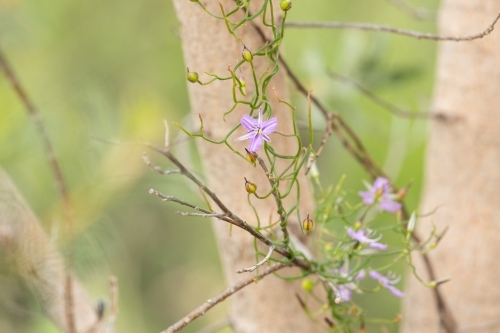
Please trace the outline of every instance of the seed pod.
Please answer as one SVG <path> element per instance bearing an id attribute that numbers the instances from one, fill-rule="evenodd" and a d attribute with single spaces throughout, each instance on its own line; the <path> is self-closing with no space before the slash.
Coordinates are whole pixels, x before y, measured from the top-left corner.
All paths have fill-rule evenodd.
<path id="1" fill-rule="evenodd" d="M 310 279 L 306 278 L 302 281 L 302 289 L 308 292 L 309 292 L 313 289 L 314 285 L 312 281 Z"/>
<path id="2" fill-rule="evenodd" d="M 199 77 L 197 73 L 195 72 L 191 72 L 190 73 L 189 68 L 187 68 L 187 72 L 186 77 L 189 82 L 194 83 L 198 82 Z"/>
<path id="3" fill-rule="evenodd" d="M 253 182 L 248 180 L 245 178 L 244 177 L 245 181 L 245 188 L 248 193 L 251 194 L 255 193 L 257 189 L 257 185 Z"/>
<path id="4" fill-rule="evenodd" d="M 286 12 L 287 11 L 292 8 L 292 2 L 289 0 L 282 0 L 280 3 L 280 8 L 284 11 Z"/>
<path id="5" fill-rule="evenodd" d="M 307 236 L 313 228 L 313 221 L 314 220 L 310 219 L 309 214 L 308 214 L 306 219 L 302 222 L 302 226 L 306 234 Z"/>
<path id="6" fill-rule="evenodd" d="M 249 49 L 245 46 L 244 47 L 242 54 L 243 59 L 248 62 L 252 62 L 253 58 L 253 56 Z"/>

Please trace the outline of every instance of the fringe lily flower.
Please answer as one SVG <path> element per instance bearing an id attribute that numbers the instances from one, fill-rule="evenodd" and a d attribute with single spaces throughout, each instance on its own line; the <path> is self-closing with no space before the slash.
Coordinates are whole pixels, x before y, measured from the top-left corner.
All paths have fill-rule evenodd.
<path id="1" fill-rule="evenodd" d="M 254 118 L 248 115 L 243 115 L 240 121 L 242 126 L 248 133 L 236 139 L 238 141 L 250 139 L 250 143 L 248 149 L 249 152 L 257 152 L 261 147 L 264 141 L 271 142 L 269 135 L 276 131 L 277 125 L 277 118 L 274 117 L 266 121 L 263 120 L 262 109 L 260 107 L 258 119 L 254 119 Z"/>
<path id="2" fill-rule="evenodd" d="M 345 302 L 349 302 L 351 299 L 352 291 L 359 291 L 356 283 L 354 282 L 364 279 L 365 275 L 365 270 L 361 269 L 355 277 L 350 279 L 350 282 L 339 284 L 341 283 L 337 283 L 338 300 L 337 301 L 338 303 Z M 343 267 L 340 268 L 334 270 L 334 273 L 339 275 L 344 278 L 349 278 L 349 272 Z"/>
<path id="3" fill-rule="evenodd" d="M 366 231 L 362 230 L 355 231 L 351 228 L 348 228 L 347 232 L 350 237 L 351 237 L 360 243 L 365 244 L 367 244 L 372 248 L 380 250 L 384 250 L 388 247 L 386 246 L 388 245 L 377 242 L 383 237 L 381 236 L 374 238 L 368 237 L 374 234 L 374 232 L 369 230 L 368 235 Z"/>
<path id="4" fill-rule="evenodd" d="M 371 270 L 369 274 L 371 278 L 372 278 L 376 280 L 385 288 L 389 290 L 394 296 L 399 297 L 399 298 L 404 297 L 404 293 L 393 286 L 395 284 L 400 281 L 400 277 L 389 277 L 385 276 L 374 270 Z"/>
<path id="5" fill-rule="evenodd" d="M 379 209 L 394 213 L 401 209 L 402 205 L 401 203 L 394 201 L 396 196 L 390 193 L 391 189 L 389 181 L 385 178 L 379 176 L 375 181 L 373 185 L 367 185 L 369 191 L 360 191 L 359 194 L 363 200 L 364 204 L 371 205 L 377 202 Z"/>

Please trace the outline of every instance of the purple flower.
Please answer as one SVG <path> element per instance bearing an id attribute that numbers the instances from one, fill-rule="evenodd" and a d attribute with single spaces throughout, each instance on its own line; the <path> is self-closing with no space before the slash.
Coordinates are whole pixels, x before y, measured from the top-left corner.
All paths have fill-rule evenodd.
<path id="1" fill-rule="evenodd" d="M 386 244 L 378 243 L 378 240 L 380 240 L 382 236 L 381 236 L 377 238 L 369 238 L 370 235 L 373 235 L 373 232 L 369 232 L 368 236 L 367 237 L 367 233 L 363 230 L 354 231 L 352 228 L 348 228 L 347 232 L 350 237 L 351 237 L 360 243 L 367 244 L 372 248 L 380 250 L 384 250 L 388 247 L 387 246 Z"/>
<path id="2" fill-rule="evenodd" d="M 262 108 L 259 108 L 259 114 L 258 119 L 254 119 L 254 118 L 248 115 L 243 115 L 240 121 L 242 126 L 248 133 L 236 139 L 238 141 L 250 139 L 250 143 L 247 151 L 253 152 L 257 152 L 265 141 L 271 142 L 269 135 L 276 131 L 277 125 L 277 118 L 274 117 L 266 121 L 262 121 Z"/>
<path id="3" fill-rule="evenodd" d="M 352 291 L 357 289 L 357 285 L 353 282 L 349 282 L 342 284 L 337 284 L 337 297 L 339 298 L 338 303 L 343 302 L 350 302 L 351 298 Z M 348 273 L 344 267 L 342 267 L 333 271 L 337 274 L 344 278 L 348 278 Z M 365 277 L 365 272 L 363 268 L 354 278 L 354 281 L 359 281 Z"/>
<path id="4" fill-rule="evenodd" d="M 369 205 L 376 203 L 378 203 L 378 207 L 382 210 L 388 211 L 393 213 L 401 209 L 402 205 L 401 203 L 394 201 L 395 195 L 390 193 L 391 188 L 388 180 L 382 177 L 378 177 L 374 182 L 373 186 L 367 185 L 369 191 L 361 191 L 357 194 L 359 194 L 363 200 L 364 204 Z"/>
<path id="5" fill-rule="evenodd" d="M 372 278 L 378 281 L 383 287 L 387 289 L 394 295 L 394 296 L 402 298 L 405 294 L 401 291 L 394 287 L 393 284 L 399 282 L 400 278 L 395 278 L 389 279 L 391 278 L 382 275 L 378 272 L 374 270 L 371 270 L 369 274 L 371 278 Z"/>

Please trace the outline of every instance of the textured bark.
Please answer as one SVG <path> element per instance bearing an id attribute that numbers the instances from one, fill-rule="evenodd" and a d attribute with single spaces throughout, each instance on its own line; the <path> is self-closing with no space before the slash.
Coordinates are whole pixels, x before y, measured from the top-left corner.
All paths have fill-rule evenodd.
<path id="1" fill-rule="evenodd" d="M 31 210 L 7 175 L 0 168 L 0 254 L 6 255 L 9 261 L 13 263 L 14 267 L 37 297 L 45 313 L 62 331 L 66 331 L 66 323 L 64 293 L 66 272 L 63 259 Z M 93 303 L 80 283 L 72 276 L 74 318 L 76 331 L 80 332 L 99 333 L 104 332 L 104 325 L 98 319 Z"/>
<path id="2" fill-rule="evenodd" d="M 230 311 L 231 324 L 236 332 L 314 332 L 320 329 L 306 317 L 295 297 L 294 292 L 300 292 L 298 285 L 286 282 L 270 276 L 257 284 L 246 288 L 232 297 Z M 201 81 L 208 81 L 208 77 L 201 73 L 205 71 L 224 76 L 228 76 L 227 66 L 240 60 L 243 46 L 227 32 L 224 22 L 213 18 L 203 11 L 197 4 L 184 0 L 173 0 L 180 24 L 185 61 L 190 70 L 199 72 Z M 258 186 L 258 193 L 264 193 L 270 189 L 269 184 L 260 168 L 255 168 L 231 152 L 223 145 L 214 145 L 198 140 L 199 147 L 209 185 L 229 208 L 252 225 L 256 223 L 254 215 L 247 201 L 243 177 L 253 180 Z M 218 81 L 203 87 L 197 84 L 189 84 L 189 91 L 195 126 L 199 125 L 198 112 L 203 117 L 205 133 L 211 138 L 220 139 L 234 126 L 238 123 L 241 115 L 250 111 L 247 107 L 239 107 L 223 121 L 221 116 L 233 106 L 231 91 L 232 81 Z M 214 221 L 213 225 L 220 251 L 221 259 L 227 282 L 230 285 L 242 279 L 235 271 L 239 268 L 249 267 L 256 263 L 252 237 L 241 231 L 233 229 L 232 236 L 229 235 L 228 225 L 220 221 Z M 273 103 L 273 116 L 278 117 L 278 131 L 291 134 L 291 112 L 285 105 Z M 274 222 L 278 219 L 274 200 L 271 196 L 268 200 L 252 200 L 265 224 L 271 215 Z M 237 32 L 250 50 L 255 50 L 264 44 L 249 23 Z M 295 152 L 296 140 L 276 135 L 272 135 L 272 144 L 276 151 L 285 154 Z M 313 211 L 312 199 L 306 179 L 301 178 L 301 214 Z M 287 91 L 284 75 L 281 71 L 273 79 L 269 87 L 275 87 L 281 99 L 287 99 Z M 251 96 L 254 89 L 249 64 L 243 64 L 243 73 L 247 82 L 247 96 Z M 243 153 L 248 142 L 234 142 L 235 138 L 243 134 L 241 128 L 228 139 Z M 260 59 L 254 60 L 258 77 L 264 70 L 265 62 Z M 210 11 L 219 14 L 220 10 L 217 2 L 211 0 L 207 5 Z M 225 8 L 234 8 L 234 1 L 220 1 Z M 252 0 L 252 6 L 262 2 Z M 294 221 L 293 225 L 298 226 L 298 221 Z M 268 95 L 274 100 L 272 92 Z"/>
<path id="3" fill-rule="evenodd" d="M 421 212 L 426 212 L 440 207 L 432 217 L 420 221 L 419 232 L 424 236 L 430 229 L 430 220 L 435 221 L 439 229 L 449 226 L 448 232 L 435 251 L 431 253 L 438 278 L 452 277 L 452 281 L 442 285 L 441 289 L 458 325 L 459 330 L 478 325 L 482 327 L 481 332 L 499 332 L 500 290 L 497 286 L 500 269 L 498 258 L 500 254 L 500 142 L 500 65 L 500 32 L 498 28 L 482 40 L 458 43 L 448 42 L 439 45 L 436 83 L 433 109 L 462 119 L 456 122 L 433 121 L 427 155 L 425 190 Z M 500 10 L 500 3 L 496 0 L 473 1 L 467 0 L 443 0 L 439 19 L 440 35 L 466 35 L 483 30 L 494 18 Z M 405 303 L 405 319 L 403 327 L 405 332 L 439 332 L 439 320 L 431 291 L 419 285 L 414 278 L 409 278 Z M 418 268 L 423 271 L 421 263 Z"/>

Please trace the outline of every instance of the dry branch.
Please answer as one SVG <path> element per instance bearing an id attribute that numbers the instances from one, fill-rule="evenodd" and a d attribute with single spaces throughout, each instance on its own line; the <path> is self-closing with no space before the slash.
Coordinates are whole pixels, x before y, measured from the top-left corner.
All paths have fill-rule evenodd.
<path id="1" fill-rule="evenodd" d="M 438 41 L 454 41 L 458 42 L 463 41 L 470 41 L 482 38 L 488 35 L 493 31 L 496 24 L 500 17 L 500 13 L 498 13 L 492 23 L 483 31 L 472 35 L 462 36 L 444 36 L 410 30 L 401 29 L 386 25 L 380 25 L 368 23 L 342 22 L 297 22 L 289 21 L 285 23 L 285 27 L 296 28 L 322 28 L 345 29 L 386 32 L 401 35 L 412 37 L 414 38 Z"/>

